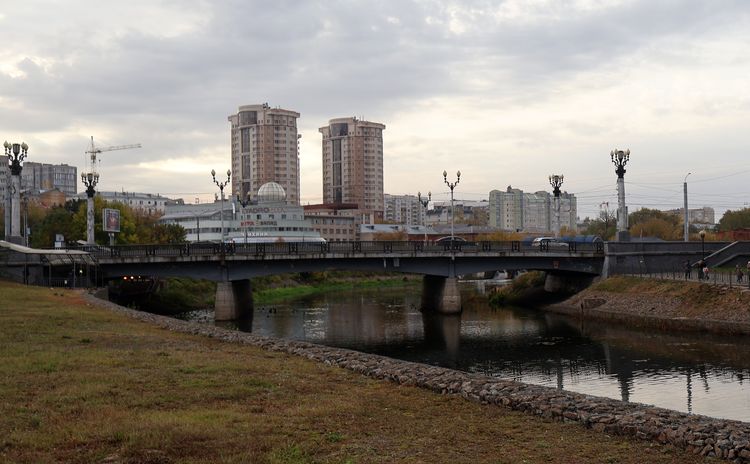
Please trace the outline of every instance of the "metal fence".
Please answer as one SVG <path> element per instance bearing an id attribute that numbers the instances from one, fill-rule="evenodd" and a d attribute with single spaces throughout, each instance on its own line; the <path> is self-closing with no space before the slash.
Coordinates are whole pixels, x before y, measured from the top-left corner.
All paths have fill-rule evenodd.
<path id="1" fill-rule="evenodd" d="M 129 245 L 108 247 L 100 246 L 84 246 L 80 248 L 99 258 L 114 257 L 145 257 L 149 256 L 170 257 L 230 255 L 262 256 L 270 255 L 350 254 L 425 253 L 507 253 L 511 252 L 568 254 L 583 253 L 604 254 L 603 243 L 544 243 L 534 246 L 517 241 L 493 242 L 473 242 L 457 241 L 449 242 L 387 241 L 358 241 L 354 242 L 285 242 L 263 243 L 195 243 L 160 245 Z"/>
<path id="2" fill-rule="evenodd" d="M 725 269 L 711 269 L 707 275 L 701 274 L 694 269 L 689 273 L 677 271 L 661 271 L 657 272 L 636 269 L 618 275 L 622 275 L 663 280 L 682 281 L 700 282 L 731 287 L 741 287 L 750 288 L 750 276 L 744 275 L 739 279 L 735 270 Z"/>

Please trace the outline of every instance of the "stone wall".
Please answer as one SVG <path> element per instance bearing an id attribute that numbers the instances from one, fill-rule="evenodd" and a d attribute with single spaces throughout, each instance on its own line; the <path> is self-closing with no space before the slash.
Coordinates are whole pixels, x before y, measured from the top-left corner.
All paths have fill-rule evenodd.
<path id="1" fill-rule="evenodd" d="M 459 395 L 471 401 L 501 406 L 558 421 L 574 421 L 601 432 L 670 444 L 696 454 L 718 457 L 740 463 L 750 461 L 750 423 L 716 419 L 633 403 L 557 390 L 553 388 L 531 385 L 379 356 L 303 342 L 272 338 L 217 327 L 210 325 L 183 321 L 128 309 L 87 295 L 91 303 L 173 331 L 201 335 L 233 343 L 245 344 L 300 356 L 326 364 L 340 367 L 378 379 L 428 389 L 437 393 Z"/>

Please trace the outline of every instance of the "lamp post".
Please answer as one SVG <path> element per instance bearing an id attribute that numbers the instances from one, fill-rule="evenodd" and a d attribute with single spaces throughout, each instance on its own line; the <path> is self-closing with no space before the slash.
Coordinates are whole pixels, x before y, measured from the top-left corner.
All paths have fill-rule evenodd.
<path id="1" fill-rule="evenodd" d="M 453 248 L 454 236 L 454 188 L 459 184 L 460 180 L 460 175 L 461 175 L 460 171 L 457 171 L 457 177 L 456 181 L 452 183 L 447 180 L 447 173 L 444 169 L 443 175 L 445 184 L 450 188 L 451 194 L 451 248 Z"/>
<path id="2" fill-rule="evenodd" d="M 239 194 L 236 195 L 236 201 L 242 206 L 244 215 L 244 208 L 245 208 L 252 203 L 250 192 L 248 192 L 246 196 L 246 201 L 241 200 L 241 198 Z M 246 217 L 244 222 L 242 220 L 242 227 L 244 231 L 245 240 L 245 244 L 249 243 L 248 242 L 247 219 Z M 303 233 L 303 242 L 304 240 L 304 231 Z"/>
<path id="3" fill-rule="evenodd" d="M 617 233 L 617 240 L 627 241 L 628 220 L 627 213 L 627 208 L 625 204 L 624 175 L 626 171 L 625 166 L 629 160 L 630 150 L 621 150 L 615 149 L 610 152 L 612 162 L 616 167 L 616 173 L 618 177 L 617 183 L 618 197 L 618 210 Z"/>
<path id="4" fill-rule="evenodd" d="M 6 140 L 3 145 L 5 149 L 5 154 L 8 158 L 10 164 L 11 184 L 11 193 L 12 195 L 10 207 L 11 214 L 10 229 L 10 237 L 20 243 L 21 238 L 20 221 L 20 177 L 22 170 L 22 162 L 27 157 L 28 145 L 25 143 L 8 143 Z M 6 241 L 8 239 L 6 234 Z"/>
<path id="5" fill-rule="evenodd" d="M 220 198 L 221 202 L 220 207 L 221 229 L 221 242 L 223 246 L 224 240 L 224 219 L 223 215 L 224 195 L 224 187 L 229 184 L 231 176 L 231 171 L 227 169 L 227 180 L 223 183 L 216 180 L 216 172 L 212 169 L 211 173 L 214 183 L 219 187 L 220 191 Z"/>
<path id="6" fill-rule="evenodd" d="M 555 219 L 555 223 L 553 226 L 555 238 L 559 238 L 560 234 L 560 195 L 561 193 L 560 188 L 563 182 L 564 175 L 561 175 L 554 174 L 549 176 L 549 180 L 550 184 L 553 188 L 554 200 Z"/>
<path id="7" fill-rule="evenodd" d="M 689 172 L 685 177 L 683 182 L 684 202 L 684 241 L 687 242 L 689 241 L 689 223 L 688 202 L 687 181 L 687 177 L 692 174 Z"/>
<path id="8" fill-rule="evenodd" d="M 93 171 L 93 166 L 92 171 L 87 173 L 81 173 L 82 183 L 86 186 L 87 204 L 87 244 L 91 245 L 95 244 L 94 229 L 94 204 L 95 188 L 98 183 L 99 178 L 99 174 Z"/>
<path id="9" fill-rule="evenodd" d="M 701 230 L 699 233 L 700 239 L 701 237 L 702 253 L 702 261 L 706 260 L 705 259 L 705 245 L 704 247 L 705 241 L 705 237 L 706 233 L 705 230 Z"/>
<path id="10" fill-rule="evenodd" d="M 418 196 L 417 197 L 418 201 L 422 207 L 425 218 L 423 219 L 426 219 L 426 213 L 428 205 L 431 199 L 431 192 L 428 192 L 427 198 L 423 199 L 421 195 L 421 192 L 418 192 Z M 424 238 L 425 244 L 427 241 L 427 237 L 426 220 L 422 220 L 422 224 L 425 228 L 424 234 Z"/>

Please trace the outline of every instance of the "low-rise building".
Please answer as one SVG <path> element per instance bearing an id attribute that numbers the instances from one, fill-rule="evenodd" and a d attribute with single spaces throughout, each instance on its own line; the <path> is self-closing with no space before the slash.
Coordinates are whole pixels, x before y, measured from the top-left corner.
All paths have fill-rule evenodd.
<path id="1" fill-rule="evenodd" d="M 361 239 L 360 234 L 360 224 L 373 224 L 378 216 L 371 210 L 361 209 L 356 203 L 323 203 L 325 204 L 304 205 L 306 218 L 311 224 L 314 229 L 320 233 L 323 238 L 330 241 L 357 241 Z"/>
<path id="2" fill-rule="evenodd" d="M 320 234 L 315 231 L 309 221 L 305 219 L 303 206 L 287 204 L 285 191 L 278 183 L 270 182 L 261 186 L 256 195 L 257 203 L 242 205 L 235 197 L 224 201 L 218 200 L 212 203 L 192 204 L 167 203 L 164 216 L 160 217 L 160 222 L 180 225 L 185 229 L 187 242 L 207 241 L 216 242 L 221 241 L 222 227 L 224 232 L 224 241 L 238 243 L 315 242 L 323 241 Z"/>
<path id="3" fill-rule="evenodd" d="M 96 195 L 108 202 L 118 202 L 128 206 L 132 209 L 141 211 L 148 214 L 161 214 L 165 212 L 167 204 L 175 201 L 158 194 L 117 191 L 97 191 Z M 85 192 L 76 195 L 75 198 L 86 200 L 87 197 Z"/>

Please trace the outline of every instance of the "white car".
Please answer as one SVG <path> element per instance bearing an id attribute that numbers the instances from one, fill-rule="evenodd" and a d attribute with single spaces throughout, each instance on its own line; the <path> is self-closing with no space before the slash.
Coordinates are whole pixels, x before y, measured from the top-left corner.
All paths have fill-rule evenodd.
<path id="1" fill-rule="evenodd" d="M 537 237 L 532 241 L 531 246 L 535 248 L 546 249 L 569 250 L 569 244 L 561 241 L 554 237 Z"/>

